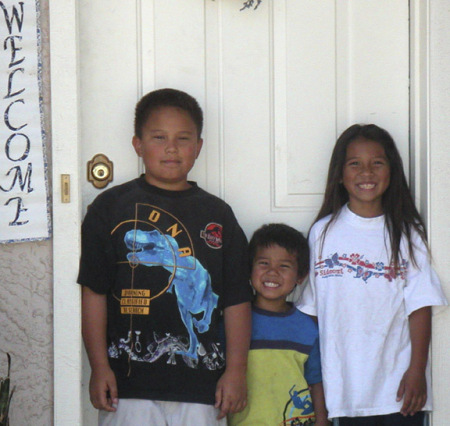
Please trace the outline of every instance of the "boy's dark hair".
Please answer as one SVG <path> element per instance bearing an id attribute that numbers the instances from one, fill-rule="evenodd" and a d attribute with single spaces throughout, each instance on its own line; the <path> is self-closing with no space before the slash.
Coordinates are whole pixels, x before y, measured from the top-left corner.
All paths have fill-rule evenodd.
<path id="1" fill-rule="evenodd" d="M 249 243 L 249 252 L 250 270 L 252 267 L 257 250 L 262 247 L 265 248 L 275 245 L 282 247 L 287 250 L 287 252 L 296 256 L 298 268 L 298 277 L 304 278 L 309 273 L 309 265 L 310 259 L 308 242 L 301 232 L 285 224 L 279 223 L 273 223 L 269 224 L 265 224 L 255 231 Z"/>
<path id="2" fill-rule="evenodd" d="M 359 124 L 353 124 L 340 135 L 335 145 L 330 162 L 324 199 L 323 203 L 314 223 L 331 213 L 331 219 L 323 230 L 321 247 L 322 247 L 326 232 L 335 219 L 342 206 L 347 203 L 349 199 L 348 194 L 342 182 L 347 149 L 348 145 L 354 140 L 363 139 L 374 141 L 380 144 L 383 148 L 389 163 L 390 171 L 390 184 L 382 196 L 382 206 L 386 219 L 386 225 L 389 236 L 392 253 L 391 261 L 396 268 L 399 264 L 401 235 L 407 236 L 408 248 L 413 264 L 416 264 L 411 237 L 411 229 L 415 229 L 427 247 L 425 226 L 417 210 L 411 195 L 404 172 L 402 159 L 391 135 L 385 130 L 374 124 L 363 125 Z"/>
<path id="3" fill-rule="evenodd" d="M 187 112 L 193 121 L 197 129 L 198 137 L 199 139 L 201 136 L 203 125 L 203 113 L 201 108 L 195 98 L 184 92 L 179 90 L 168 88 L 153 91 L 143 96 L 137 104 L 135 110 L 134 133 L 138 138 L 142 138 L 142 130 L 151 112 L 162 107 L 174 107 L 179 108 Z"/>

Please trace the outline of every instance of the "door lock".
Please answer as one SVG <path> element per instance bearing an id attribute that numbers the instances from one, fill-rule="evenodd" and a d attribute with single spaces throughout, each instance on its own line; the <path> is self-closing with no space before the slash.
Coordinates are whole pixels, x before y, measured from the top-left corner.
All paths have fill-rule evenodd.
<path id="1" fill-rule="evenodd" d="M 96 188 L 101 189 L 107 186 L 109 182 L 113 181 L 113 163 L 109 160 L 107 156 L 103 154 L 96 154 L 87 164 L 87 177 L 88 181 L 92 183 Z"/>

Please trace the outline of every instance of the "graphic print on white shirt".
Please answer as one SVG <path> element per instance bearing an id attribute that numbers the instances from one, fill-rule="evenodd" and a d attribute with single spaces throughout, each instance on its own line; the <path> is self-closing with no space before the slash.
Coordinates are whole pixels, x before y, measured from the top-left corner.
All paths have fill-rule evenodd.
<path id="1" fill-rule="evenodd" d="M 365 254 L 353 253 L 349 255 L 345 253 L 341 255 L 336 252 L 322 259 L 321 256 L 315 264 L 315 275 L 326 279 L 328 277 L 342 277 L 346 272 L 357 279 L 361 279 L 366 283 L 371 278 L 382 278 L 386 279 L 390 282 L 398 277 L 403 280 L 405 279 L 408 263 L 405 259 L 401 259 L 399 266 L 395 269 L 393 265 L 389 265 L 382 261 L 371 261 L 365 258 Z"/>

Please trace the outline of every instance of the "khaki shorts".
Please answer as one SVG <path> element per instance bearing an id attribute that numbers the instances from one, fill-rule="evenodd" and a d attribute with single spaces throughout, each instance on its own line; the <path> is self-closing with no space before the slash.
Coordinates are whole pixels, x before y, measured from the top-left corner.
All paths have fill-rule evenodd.
<path id="1" fill-rule="evenodd" d="M 211 405 L 190 403 L 144 400 L 140 399 L 121 399 L 118 404 L 116 412 L 99 411 L 98 426 L 142 426 L 146 425 L 157 426 L 227 426 L 226 418 L 219 420 L 217 418 L 219 411 Z"/>

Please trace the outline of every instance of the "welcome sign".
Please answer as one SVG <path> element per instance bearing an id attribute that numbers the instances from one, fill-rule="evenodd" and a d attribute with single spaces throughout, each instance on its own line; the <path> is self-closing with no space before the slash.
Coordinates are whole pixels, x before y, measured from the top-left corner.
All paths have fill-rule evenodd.
<path id="1" fill-rule="evenodd" d="M 40 89 L 40 73 L 41 69 L 39 52 L 40 44 L 40 35 L 38 24 L 39 3 L 31 0 L 22 1 L 2 0 L 0 4 L 0 39 L 2 46 L 0 50 L 0 237 L 0 243 L 48 239 L 50 226 L 48 207 L 48 192 L 46 174 L 46 162 L 45 158 Z"/>

